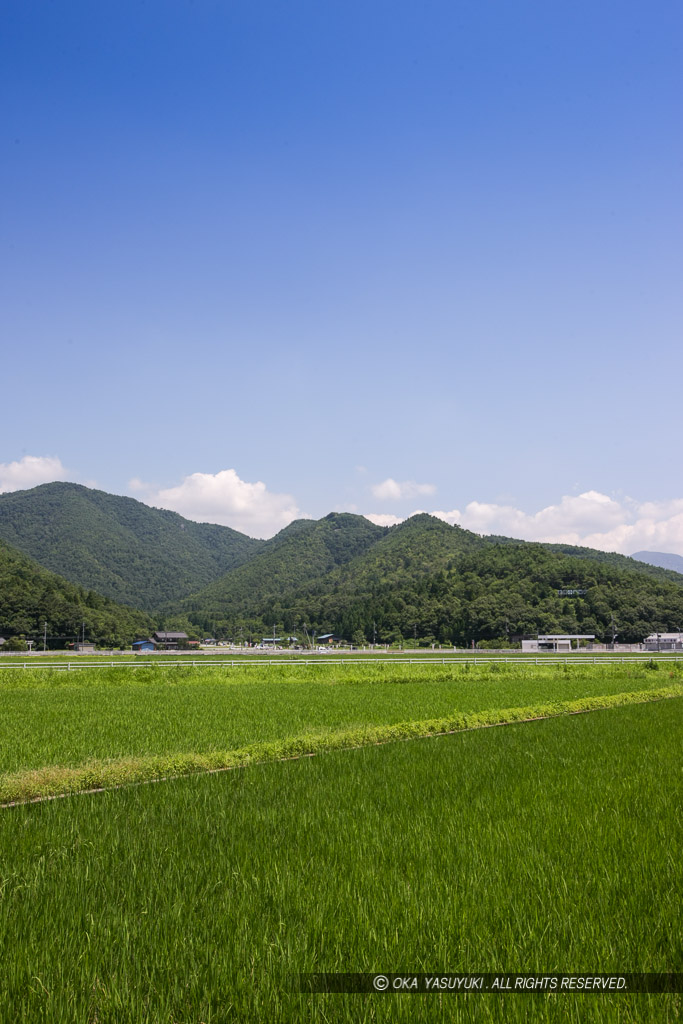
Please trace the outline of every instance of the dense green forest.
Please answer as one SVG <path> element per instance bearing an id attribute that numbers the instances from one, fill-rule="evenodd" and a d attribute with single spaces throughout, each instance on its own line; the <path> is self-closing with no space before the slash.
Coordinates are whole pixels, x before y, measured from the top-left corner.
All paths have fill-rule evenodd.
<path id="1" fill-rule="evenodd" d="M 254 625 L 270 614 L 273 600 L 277 595 L 289 594 L 326 575 L 372 548 L 388 532 L 361 516 L 332 513 L 320 521 L 299 520 L 292 523 L 264 545 L 251 561 L 234 570 L 196 595 L 181 602 L 180 606 L 184 612 L 201 612 L 198 618 L 190 616 L 207 628 L 211 622 L 223 625 L 226 607 L 232 617 L 245 624 L 252 619 Z"/>
<path id="2" fill-rule="evenodd" d="M 52 484 L 0 496 L 0 537 L 73 583 L 68 596 L 74 613 L 53 612 L 43 578 L 20 573 L 3 596 L 2 634 L 34 630 L 39 618 L 63 622 L 58 631 L 73 634 L 84 617 L 81 608 L 90 608 L 93 636 L 148 634 L 151 620 L 131 610 L 117 608 L 108 597 L 151 612 L 157 625 L 234 639 L 254 639 L 274 633 L 301 636 L 330 632 L 353 641 L 446 643 L 464 647 L 476 642 L 508 644 L 522 635 L 548 631 L 593 634 L 600 639 L 639 642 L 652 631 L 678 631 L 683 625 L 683 575 L 618 554 L 561 544 L 535 544 L 494 536 L 482 537 L 423 513 L 391 528 L 378 527 L 360 515 L 333 513 L 320 520 L 297 520 L 268 541 L 257 541 L 222 526 L 192 523 L 173 513 L 73 484 Z"/>
<path id="3" fill-rule="evenodd" d="M 129 645 L 137 636 L 148 636 L 154 625 L 147 614 L 116 603 L 92 590 L 72 584 L 40 566 L 26 556 L 0 541 L 0 635 L 8 642 L 22 636 L 40 641 L 44 634 L 44 624 L 47 623 L 49 647 L 62 648 L 85 632 L 85 638 L 102 646 Z"/>
<path id="4" fill-rule="evenodd" d="M 81 586 L 95 590 L 113 600 L 151 611 L 166 603 L 175 601 L 217 579 L 252 556 L 263 544 L 227 527 L 191 522 L 173 512 L 152 508 L 131 498 L 117 496 L 71 483 L 49 483 L 29 490 L 0 495 L 0 538 L 52 571 Z"/>
<path id="5" fill-rule="evenodd" d="M 588 633 L 610 641 L 615 631 L 622 642 L 638 642 L 653 630 L 674 630 L 683 622 L 683 577 L 616 555 L 588 557 L 588 549 L 576 549 L 571 555 L 547 545 L 483 538 L 427 515 L 419 515 L 385 531 L 370 548 L 301 584 L 301 565 L 292 560 L 274 566 L 267 551 L 259 556 L 258 591 L 242 585 L 249 566 L 242 567 L 213 586 L 183 602 L 183 608 L 198 627 L 216 633 L 270 635 L 273 628 L 296 636 L 305 624 L 309 632 L 333 632 L 348 639 L 390 642 L 415 639 L 463 646 L 482 641 L 506 643 L 523 634 L 542 632 Z M 586 590 L 581 596 L 559 596 L 558 590 Z M 358 517 L 337 517 L 338 527 Z"/>

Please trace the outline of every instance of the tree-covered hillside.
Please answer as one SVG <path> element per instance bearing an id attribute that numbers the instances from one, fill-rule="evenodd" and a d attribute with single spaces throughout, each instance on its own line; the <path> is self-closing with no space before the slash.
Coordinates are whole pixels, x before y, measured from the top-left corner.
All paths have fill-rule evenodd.
<path id="1" fill-rule="evenodd" d="M 575 545 L 550 543 L 540 545 L 547 550 L 559 554 L 611 565 L 616 568 L 629 572 L 635 572 L 648 575 L 655 579 L 662 580 L 667 580 L 683 587 L 683 576 L 671 566 L 665 566 L 642 561 L 633 556 L 628 556 L 614 552 L 608 552 Z M 488 542 L 499 542 L 503 540 L 508 543 L 517 544 L 522 542 L 508 538 L 500 538 L 489 536 L 484 539 Z"/>
<path id="2" fill-rule="evenodd" d="M 388 530 L 371 548 L 296 591 L 276 594 L 263 610 L 265 621 L 309 622 L 317 632 L 328 630 L 349 638 L 361 632 L 370 640 L 378 629 L 392 639 L 402 636 L 425 636 L 432 633 L 423 601 L 419 607 L 416 595 L 438 578 L 445 570 L 453 570 L 465 556 L 481 547 L 481 538 L 458 527 L 453 527 L 434 517 L 425 514 L 415 516 Z M 382 602 L 386 596 L 389 604 L 385 612 Z"/>
<path id="3" fill-rule="evenodd" d="M 0 495 L 0 538 L 54 572 L 79 585 L 96 591 L 116 601 L 151 610 L 175 601 L 217 579 L 252 556 L 263 544 L 224 526 L 191 522 L 173 512 L 152 508 L 138 501 L 69 483 L 50 483 L 28 490 Z"/>
<path id="4" fill-rule="evenodd" d="M 622 642 L 638 642 L 653 630 L 675 630 L 683 621 L 683 578 L 656 569 L 654 577 L 647 566 L 619 556 L 589 558 L 587 548 L 572 557 L 549 546 L 505 539 L 496 543 L 422 514 L 386 531 L 375 543 L 349 560 L 305 581 L 292 572 L 297 544 L 291 546 L 278 574 L 268 575 L 269 585 L 265 587 L 257 559 L 184 604 L 190 618 L 199 626 L 233 634 L 237 628 L 267 635 L 273 626 L 296 635 L 304 622 L 317 633 L 329 631 L 350 639 L 362 637 L 390 642 L 416 638 L 465 646 L 474 641 L 508 641 L 514 636 L 544 632 L 588 633 L 610 641 L 614 631 Z M 578 590 L 586 593 L 560 596 L 561 590 Z M 269 564 L 265 553 L 260 556 L 262 568 Z"/>
<path id="5" fill-rule="evenodd" d="M 592 634 L 603 640 L 611 640 L 614 630 L 621 642 L 638 642 L 651 632 L 677 629 L 683 618 L 683 581 L 660 580 L 645 572 L 618 567 L 607 561 L 566 555 L 545 545 L 517 542 L 509 545 L 487 547 L 475 557 L 463 562 L 453 589 L 463 603 L 462 633 L 472 639 L 488 639 L 524 633 L 557 632 Z M 572 590 L 578 593 L 558 593 Z"/>
<path id="6" fill-rule="evenodd" d="M 386 533 L 386 529 L 376 526 L 362 516 L 332 513 L 320 520 L 297 520 L 264 544 L 262 548 L 251 560 L 181 603 L 182 610 L 206 631 L 219 631 L 228 624 L 250 625 L 260 630 L 267 621 L 272 629 L 274 620 L 271 611 L 282 595 L 289 595 L 321 578 L 371 548 Z"/>
<path id="7" fill-rule="evenodd" d="M 129 645 L 136 637 L 147 636 L 155 627 L 148 614 L 118 604 L 90 590 L 79 587 L 46 570 L 21 553 L 0 541 L 0 635 L 6 640 L 20 635 L 37 640 L 39 647 L 46 622 L 50 647 L 60 648 L 82 635 L 84 626 L 85 639 L 105 646 Z"/>
<path id="8" fill-rule="evenodd" d="M 451 642 L 461 646 L 481 641 L 507 643 L 514 637 L 541 632 L 590 633 L 601 639 L 637 642 L 653 631 L 678 631 L 683 625 L 683 575 L 623 556 L 570 545 L 533 544 L 501 537 L 481 537 L 424 513 L 385 529 L 356 514 L 331 514 L 320 520 L 296 520 L 269 541 L 256 541 L 225 527 L 193 523 L 173 513 L 73 484 L 52 484 L 0 496 L 0 537 L 34 557 L 37 562 L 76 583 L 70 601 L 103 611 L 101 594 L 154 611 L 168 628 L 193 628 L 207 634 L 243 638 L 271 635 L 273 628 L 288 635 L 332 632 L 349 640 Z M 5 632 L 47 611 L 33 612 L 32 584 L 22 597 L 18 574 L 5 603 Z M 64 632 L 75 631 L 74 618 L 65 617 Z"/>

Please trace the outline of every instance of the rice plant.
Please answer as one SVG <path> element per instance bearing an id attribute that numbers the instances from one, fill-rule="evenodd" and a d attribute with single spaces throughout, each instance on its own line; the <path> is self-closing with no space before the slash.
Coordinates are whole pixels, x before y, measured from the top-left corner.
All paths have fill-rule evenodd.
<path id="1" fill-rule="evenodd" d="M 681 861 L 680 752 L 681 700 L 670 700 L 430 739 L 335 752 L 319 757 L 6 809 L 0 813 L 0 1018 L 17 1024 L 91 1022 L 95 1024 L 277 1022 L 588 1021 L 675 1021 L 681 1014 L 680 997 L 605 995 L 310 995 L 298 991 L 301 971 L 628 971 L 680 971 L 683 963 L 680 923 Z"/>

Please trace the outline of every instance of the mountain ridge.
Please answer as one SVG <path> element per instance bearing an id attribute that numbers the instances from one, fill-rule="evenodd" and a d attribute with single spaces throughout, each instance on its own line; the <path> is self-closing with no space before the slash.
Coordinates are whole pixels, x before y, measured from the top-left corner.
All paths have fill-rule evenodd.
<path id="1" fill-rule="evenodd" d="M 221 576 L 247 559 L 264 543 L 223 526 L 195 523 L 171 511 L 153 508 L 132 498 L 120 496 L 70 483 L 50 483 L 28 490 L 0 494 L 0 538 L 40 564 L 75 584 L 89 587 L 118 602 L 152 611 L 169 600 L 176 600 Z"/>
<path id="2" fill-rule="evenodd" d="M 114 599 L 124 595 L 127 603 L 200 632 L 237 637 L 277 628 L 295 636 L 303 627 L 353 638 L 396 640 L 421 637 L 444 643 L 501 642 L 525 633 L 549 632 L 587 633 L 637 642 L 651 631 L 676 631 L 683 622 L 683 575 L 626 556 L 563 544 L 539 544 L 502 537 L 481 536 L 423 512 L 391 527 L 379 527 L 360 514 L 331 513 L 319 520 L 296 519 L 268 541 L 254 540 L 224 526 L 193 523 L 172 512 L 149 508 L 144 503 L 71 484 L 50 484 L 0 497 L 0 539 L 20 538 L 26 555 L 53 572 L 56 564 L 73 584 Z"/>

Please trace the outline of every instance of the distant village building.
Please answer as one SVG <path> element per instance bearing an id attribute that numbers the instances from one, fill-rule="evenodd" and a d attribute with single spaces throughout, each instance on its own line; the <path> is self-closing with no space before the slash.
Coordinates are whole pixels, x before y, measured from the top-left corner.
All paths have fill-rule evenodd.
<path id="1" fill-rule="evenodd" d="M 153 640 L 160 646 L 167 650 L 174 650 L 179 648 L 180 642 L 188 642 L 188 636 L 185 632 L 171 631 L 158 631 L 153 634 Z"/>
<path id="2" fill-rule="evenodd" d="M 565 634 L 538 635 L 535 639 L 522 639 L 522 652 L 536 652 L 555 653 L 571 651 L 574 647 L 574 641 L 577 650 L 581 641 L 591 641 L 595 640 L 595 635 Z"/>
<path id="3" fill-rule="evenodd" d="M 142 640 L 135 641 L 132 645 L 133 651 L 140 652 L 144 652 L 155 651 L 157 646 L 154 640 L 150 639 Z"/>
<path id="4" fill-rule="evenodd" d="M 679 632 L 675 633 L 651 633 L 643 642 L 643 648 L 647 651 L 678 651 L 683 650 L 683 633 Z"/>
<path id="5" fill-rule="evenodd" d="M 86 642 L 76 642 L 73 648 L 75 652 L 84 653 L 95 653 L 95 644 Z"/>

